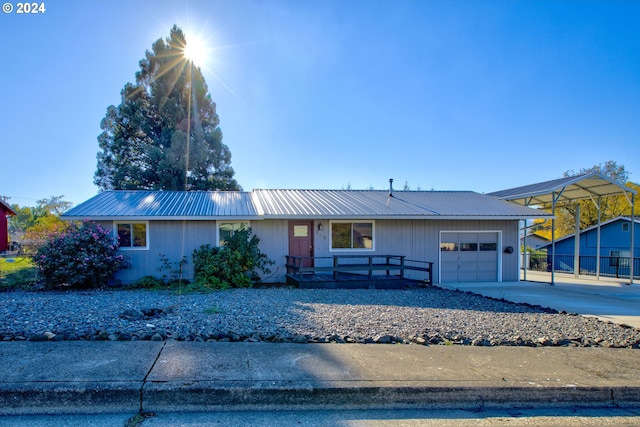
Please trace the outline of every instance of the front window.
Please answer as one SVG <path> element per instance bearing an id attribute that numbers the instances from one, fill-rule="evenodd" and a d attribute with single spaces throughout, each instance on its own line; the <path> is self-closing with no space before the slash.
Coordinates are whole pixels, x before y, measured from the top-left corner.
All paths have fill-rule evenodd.
<path id="1" fill-rule="evenodd" d="M 220 222 L 218 229 L 218 240 L 219 246 L 223 246 L 225 242 L 229 240 L 234 234 L 234 233 L 243 228 L 247 229 L 249 225 L 244 222 Z"/>
<path id="2" fill-rule="evenodd" d="M 367 221 L 361 222 L 331 222 L 331 250 L 351 249 L 358 250 L 373 250 L 374 226 L 373 222 Z"/>
<path id="3" fill-rule="evenodd" d="M 148 224 L 145 222 L 128 222 L 126 223 L 116 223 L 117 239 L 121 249 L 148 249 Z"/>

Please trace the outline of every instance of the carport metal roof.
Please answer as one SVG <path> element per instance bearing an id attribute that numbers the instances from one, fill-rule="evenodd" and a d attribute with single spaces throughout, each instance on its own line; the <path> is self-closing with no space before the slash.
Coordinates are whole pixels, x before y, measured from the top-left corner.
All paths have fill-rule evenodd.
<path id="1" fill-rule="evenodd" d="M 495 192 L 487 194 L 499 199 L 527 206 L 538 206 L 542 208 L 551 208 L 555 218 L 555 210 L 558 205 L 565 205 L 580 200 L 591 199 L 600 210 L 600 198 L 605 197 L 624 195 L 631 206 L 631 223 L 634 219 L 635 197 L 636 191 L 609 178 L 598 172 L 587 173 Z M 630 285 L 634 282 L 634 227 L 631 227 L 630 240 Z M 577 277 L 579 273 L 579 238 L 575 238 L 576 244 L 574 255 L 574 273 Z M 600 216 L 598 222 L 597 274 L 599 277 L 600 251 L 600 239 L 599 234 Z M 551 278 L 551 284 L 554 284 L 554 266 L 552 261 Z M 552 259 L 555 253 L 555 240 L 552 240 Z M 552 219 L 552 237 L 555 233 L 555 220 Z M 579 237 L 580 231 L 577 227 L 575 235 Z M 576 224 L 579 224 L 579 218 L 576 218 Z M 576 214 L 579 216 L 579 209 Z"/>
<path id="2" fill-rule="evenodd" d="M 555 199 L 555 205 L 569 203 L 577 200 L 590 199 L 595 200 L 600 197 L 606 197 L 620 195 L 624 195 L 630 200 L 629 195 L 635 195 L 636 191 L 614 181 L 598 172 L 587 173 L 519 187 L 495 192 L 487 194 L 502 200 L 509 201 L 527 206 L 539 206 L 550 209 Z"/>

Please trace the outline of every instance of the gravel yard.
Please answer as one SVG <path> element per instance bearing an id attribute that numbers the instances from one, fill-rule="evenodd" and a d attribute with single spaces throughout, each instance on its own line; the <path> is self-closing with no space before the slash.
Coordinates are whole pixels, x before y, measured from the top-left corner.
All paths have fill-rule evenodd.
<path id="1" fill-rule="evenodd" d="M 178 294 L 174 292 L 144 290 L 44 292 L 9 292 L 0 294 L 0 340 L 155 340 L 224 341 L 406 343 L 437 345 L 457 344 L 470 345 L 583 346 L 640 348 L 640 330 L 585 317 L 433 287 L 407 290 L 307 290 L 274 287 L 266 288 L 229 290 L 204 294 Z"/>

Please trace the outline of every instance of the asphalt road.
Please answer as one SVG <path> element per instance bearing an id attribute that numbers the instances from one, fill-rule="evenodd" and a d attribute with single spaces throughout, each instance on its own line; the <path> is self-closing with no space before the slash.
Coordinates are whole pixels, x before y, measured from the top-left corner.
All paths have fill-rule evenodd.
<path id="1" fill-rule="evenodd" d="M 421 410 L 417 409 L 304 411 L 242 411 L 195 413 L 158 413 L 140 417 L 130 413 L 97 415 L 76 415 L 6 416 L 0 418 L 0 426 L 31 427 L 64 427 L 81 426 L 106 427 L 121 426 L 125 427 L 230 426 L 345 426 L 385 427 L 390 426 L 524 426 L 532 425 L 559 426 L 619 426 L 640 425 L 640 408 L 574 408 L 532 409 L 499 409 L 479 411 L 459 410 Z"/>

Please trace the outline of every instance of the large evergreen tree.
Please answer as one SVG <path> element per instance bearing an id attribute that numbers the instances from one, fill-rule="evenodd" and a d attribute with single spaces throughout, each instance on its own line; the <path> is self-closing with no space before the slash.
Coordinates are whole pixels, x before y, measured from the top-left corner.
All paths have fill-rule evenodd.
<path id="1" fill-rule="evenodd" d="M 94 182 L 101 190 L 114 189 L 215 190 L 236 190 L 240 189 L 230 165 L 231 155 L 229 148 L 223 142 L 215 104 L 212 100 L 200 69 L 185 57 L 186 38 L 181 29 L 174 26 L 165 40 L 158 39 L 140 62 L 135 83 L 127 83 L 121 92 L 122 102 L 117 106 L 109 106 L 101 125 L 102 132 L 98 138 L 100 150 L 97 156 L 97 169 L 94 176 Z"/>

